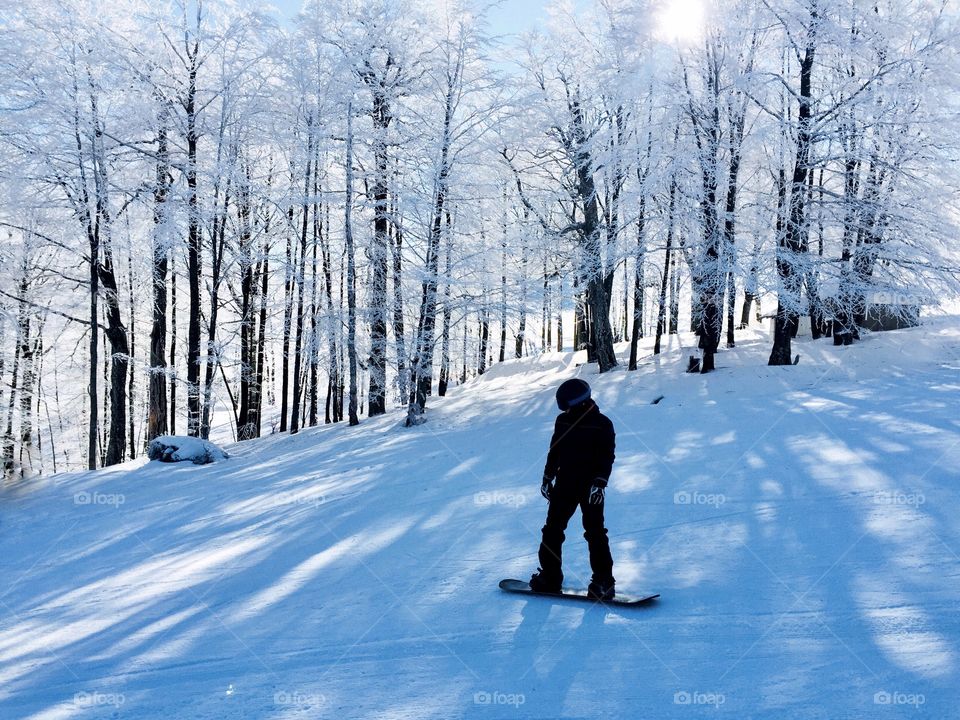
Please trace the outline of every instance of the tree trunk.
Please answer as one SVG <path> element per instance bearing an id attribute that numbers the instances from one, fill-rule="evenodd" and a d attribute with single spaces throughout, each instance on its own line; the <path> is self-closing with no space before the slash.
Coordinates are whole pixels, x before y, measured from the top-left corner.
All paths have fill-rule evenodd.
<path id="1" fill-rule="evenodd" d="M 504 185 L 502 196 L 502 222 L 501 256 L 500 311 L 500 337 L 499 362 L 505 362 L 505 353 L 507 333 L 507 233 L 508 228 L 506 211 L 507 195 L 506 188 Z"/>
<path id="2" fill-rule="evenodd" d="M 105 243 L 103 250 L 103 263 L 99 266 L 100 282 L 104 289 L 107 322 L 106 337 L 110 344 L 110 425 L 108 446 L 104 464 L 110 466 L 124 461 L 126 441 L 126 388 L 127 380 L 126 375 L 129 363 L 129 349 L 127 336 L 120 312 L 118 292 L 111 251 Z"/>
<path id="3" fill-rule="evenodd" d="M 596 189 L 594 181 L 590 149 L 584 125 L 582 109 L 577 98 L 569 101 L 573 127 L 572 156 L 577 176 L 577 191 L 583 210 L 583 220 L 581 226 L 583 272 L 587 281 L 586 303 L 589 311 L 590 345 L 602 374 L 617 366 L 610 317 L 610 298 L 607 279 L 604 270 Z"/>
<path id="4" fill-rule="evenodd" d="M 726 295 L 728 302 L 726 323 L 727 329 L 726 345 L 729 349 L 735 347 L 735 341 L 734 324 L 736 292 L 734 270 L 736 261 L 735 248 L 736 229 L 735 222 L 735 217 L 737 202 L 738 180 L 740 165 L 740 141 L 742 140 L 743 126 L 741 119 L 740 124 L 734 123 L 732 130 L 734 136 L 730 141 L 730 149 L 731 155 L 728 172 L 723 235 L 725 264 L 726 268 Z"/>
<path id="5" fill-rule="evenodd" d="M 403 294 L 402 275 L 402 251 L 403 233 L 398 223 L 392 221 L 391 226 L 392 230 L 389 235 L 392 257 L 393 301 L 393 332 L 396 349 L 398 388 L 401 401 L 405 403 L 409 395 L 408 382 L 407 353 L 406 347 Z M 398 211 L 396 198 L 394 204 L 394 217 Z"/>
<path id="6" fill-rule="evenodd" d="M 445 273 L 444 284 L 443 318 L 441 334 L 441 364 L 438 382 L 438 397 L 445 397 L 448 386 L 450 373 L 450 362 L 451 290 L 450 286 L 451 278 L 451 266 L 452 226 L 451 215 L 447 210 L 446 215 Z"/>
<path id="7" fill-rule="evenodd" d="M 293 226 L 294 211 L 292 204 L 287 212 L 288 221 L 285 236 L 286 236 L 284 302 L 282 350 L 280 432 L 287 432 L 289 385 L 289 357 L 292 328 L 292 315 L 293 311 L 295 274 L 294 270 L 296 262 L 295 250 L 290 230 Z"/>
<path id="8" fill-rule="evenodd" d="M 680 299 L 681 269 L 677 257 L 677 250 L 672 251 L 673 261 L 671 265 L 670 288 L 669 311 L 668 334 L 678 334 L 679 330 L 679 307 Z"/>
<path id="9" fill-rule="evenodd" d="M 371 284 L 368 304 L 370 321 L 370 353 L 368 365 L 369 377 L 367 412 L 369 417 L 383 414 L 386 409 L 387 284 L 388 264 L 388 176 L 387 131 L 392 118 L 389 98 L 382 83 L 370 82 L 373 98 L 372 117 L 374 129 L 374 147 L 375 169 L 373 188 L 374 202 L 374 230 L 370 254 L 370 272 Z"/>
<path id="10" fill-rule="evenodd" d="M 269 280 L 269 267 L 270 247 L 269 243 L 265 245 L 258 275 L 260 281 L 258 331 L 256 346 L 256 367 L 250 393 L 251 397 L 250 403 L 251 409 L 248 422 L 254 437 L 260 437 L 262 432 L 263 402 L 265 375 L 266 330 L 267 320 L 267 303 Z"/>
<path id="11" fill-rule="evenodd" d="M 526 338 L 527 312 L 528 256 L 528 243 L 526 237 L 526 231 L 528 226 L 529 214 L 525 210 L 524 217 L 524 225 L 521 231 L 520 238 L 521 249 L 519 314 L 518 329 L 515 338 L 514 358 L 519 359 L 523 357 L 524 347 Z"/>
<path id="12" fill-rule="evenodd" d="M 251 216 L 252 212 L 249 182 L 250 167 L 248 162 L 245 169 L 245 181 L 238 190 L 237 209 L 239 227 L 238 250 L 238 263 L 240 274 L 240 376 L 239 409 L 237 421 L 237 430 L 238 440 L 248 440 L 257 436 L 252 422 L 253 410 L 253 389 L 255 340 L 254 335 L 255 323 L 253 306 L 256 294 L 256 262 L 253 255 Z"/>
<path id="13" fill-rule="evenodd" d="M 22 477 L 29 477 L 34 469 L 33 446 L 33 414 L 35 374 L 34 360 L 35 354 L 35 345 L 31 334 L 32 330 L 31 322 L 26 306 L 22 306 L 21 322 L 23 331 L 20 335 L 20 354 L 22 370 L 22 376 L 20 398 L 20 426 L 19 439 L 20 449 L 19 456 L 20 472 Z"/>
<path id="14" fill-rule="evenodd" d="M 201 329 L 200 322 L 202 309 L 201 304 L 201 234 L 198 189 L 198 148 L 197 111 L 196 106 L 199 39 L 187 46 L 189 64 L 188 83 L 185 105 L 187 152 L 187 193 L 188 215 L 187 266 L 189 299 L 187 351 L 187 430 L 189 436 L 199 436 L 201 427 L 200 396 Z"/>
<path id="15" fill-rule="evenodd" d="M 96 221 L 101 240 L 102 260 L 97 267 L 100 285 L 103 287 L 107 322 L 106 337 L 110 345 L 110 425 L 108 445 L 104 463 L 108 466 L 121 463 L 125 460 L 127 424 L 127 374 L 129 363 L 129 346 L 127 334 L 122 318 L 119 300 L 119 292 L 111 243 L 110 230 L 112 221 L 108 196 L 109 188 L 106 157 L 103 145 L 103 129 L 100 121 L 97 99 L 91 88 L 91 112 L 94 131 L 92 140 L 93 174 L 96 203 Z"/>
<path id="16" fill-rule="evenodd" d="M 352 102 L 347 109 L 346 161 L 345 165 L 346 179 L 345 206 L 345 239 L 347 254 L 347 263 L 348 333 L 347 344 L 349 371 L 349 397 L 348 404 L 349 426 L 359 425 L 358 410 L 358 399 L 356 329 L 355 254 L 352 223 L 353 183 L 353 143 Z"/>
<path id="17" fill-rule="evenodd" d="M 134 290 L 134 274 L 132 260 L 132 243 L 128 243 L 127 250 L 127 257 L 129 313 L 129 346 L 130 363 L 134 362 L 136 355 L 136 306 Z M 128 458 L 132 460 L 137 457 L 136 438 L 136 417 L 135 406 L 136 402 L 135 387 L 135 379 L 137 374 L 131 366 L 129 373 L 127 394 L 128 408 L 127 416 L 128 420 Z M 129 226 L 128 228 L 128 240 L 129 238 Z"/>
<path id="18" fill-rule="evenodd" d="M 213 399 L 212 395 L 216 369 L 221 363 L 219 344 L 217 342 L 217 332 L 220 303 L 219 293 L 222 280 L 222 271 L 226 245 L 226 226 L 228 210 L 231 198 L 232 179 L 229 175 L 220 200 L 219 178 L 215 184 L 213 202 L 215 212 L 211 235 L 211 260 L 210 309 L 208 317 L 205 366 L 203 386 L 200 432 L 200 438 L 208 439 L 210 434 Z M 236 151 L 234 147 L 231 151 L 231 167 L 235 161 Z M 217 159 L 218 168 L 221 163 L 221 153 L 218 148 Z M 221 128 L 221 145 L 223 134 L 223 128 Z"/>
<path id="19" fill-rule="evenodd" d="M 310 321 L 310 347 L 309 362 L 310 366 L 309 391 L 309 426 L 314 427 L 318 424 L 319 380 L 319 332 L 317 324 L 317 317 L 319 313 L 318 298 L 318 247 L 322 231 L 322 206 L 319 200 L 320 196 L 319 175 L 319 157 L 315 154 L 315 164 L 313 193 L 315 200 L 313 204 L 313 236 L 312 251 Z"/>
<path id="20" fill-rule="evenodd" d="M 480 315 L 480 327 L 477 372 L 478 375 L 482 375 L 486 372 L 487 366 L 487 359 L 489 336 L 489 318 L 487 306 L 484 303 Z"/>
<path id="21" fill-rule="evenodd" d="M 669 332 L 666 327 L 667 299 L 667 289 L 671 276 L 671 258 L 674 232 L 675 210 L 675 202 L 677 187 L 675 175 L 671 179 L 669 194 L 668 217 L 665 256 L 664 265 L 662 274 L 658 305 L 658 317 L 653 354 L 658 355 L 661 351 L 661 338 L 665 331 Z M 676 274 L 675 268 L 672 274 Z"/>
<path id="22" fill-rule="evenodd" d="M 332 259 L 327 235 L 321 232 L 319 239 L 321 246 L 322 269 L 324 280 L 327 318 L 328 370 L 328 387 L 325 408 L 325 423 L 338 422 L 342 419 L 342 399 L 341 395 L 342 385 L 340 355 L 340 350 L 338 346 L 338 328 L 340 324 L 339 320 L 335 318 L 333 296 L 332 271 Z M 329 230 L 330 224 L 328 203 L 326 226 Z"/>
<path id="23" fill-rule="evenodd" d="M 684 71 L 684 79 L 689 99 L 689 113 L 693 126 L 698 152 L 702 190 L 700 206 L 703 226 L 703 247 L 692 269 L 693 327 L 699 338 L 699 346 L 702 351 L 700 370 L 704 373 L 714 369 L 714 356 L 719 346 L 722 328 L 723 274 L 721 264 L 722 240 L 717 211 L 717 170 L 721 130 L 719 109 L 720 63 L 716 50 L 710 42 L 707 57 L 707 82 L 710 106 L 705 110 L 696 106 Z"/>
<path id="24" fill-rule="evenodd" d="M 800 275 L 799 258 L 806 231 L 805 204 L 806 180 L 809 167 L 811 144 L 811 84 L 815 55 L 815 40 L 819 20 L 817 3 L 811 4 L 808 38 L 800 68 L 800 85 L 796 158 L 790 190 L 788 221 L 784 232 L 778 242 L 776 265 L 781 286 L 774 331 L 774 341 L 768 365 L 791 365 L 793 361 L 791 347 L 791 340 L 796 331 L 800 289 L 799 284 Z"/>
<path id="25" fill-rule="evenodd" d="M 459 83 L 462 59 L 457 61 L 456 70 L 452 73 L 448 70 L 445 112 L 434 203 L 425 267 L 425 277 L 422 287 L 421 308 L 412 367 L 412 387 L 406 422 L 408 427 L 424 422 L 426 399 L 429 394 L 432 382 L 432 370 L 434 347 L 434 333 L 437 309 L 438 269 L 443 217 L 445 213 L 450 169 L 450 152 L 455 95 Z"/>
<path id="26" fill-rule="evenodd" d="M 176 408 L 177 386 L 176 360 L 177 354 L 177 302 L 176 279 L 176 254 L 171 252 L 170 259 L 170 341 L 170 350 L 169 363 L 170 373 L 169 432 L 172 436 L 176 434 Z"/>
<path id="27" fill-rule="evenodd" d="M 750 266 L 744 286 L 744 300 L 739 329 L 745 329 L 749 326 L 750 313 L 752 304 L 756 298 L 758 286 L 758 282 L 760 243 L 760 235 L 755 233 L 753 250 L 751 256 Z"/>
<path id="28" fill-rule="evenodd" d="M 10 388 L 10 394 L 7 407 L 7 414 L 2 456 L 5 476 L 10 476 L 15 469 L 14 460 L 14 428 L 13 421 L 17 397 L 18 381 L 20 373 L 20 365 L 23 342 L 21 337 L 24 329 L 22 315 L 24 308 L 23 303 L 20 304 L 17 327 L 17 336 L 14 351 Z M 24 288 L 21 284 L 21 294 Z"/>
<path id="29" fill-rule="evenodd" d="M 646 195 L 642 193 L 639 203 L 637 223 L 637 240 L 633 284 L 633 314 L 630 338 L 630 356 L 628 370 L 636 370 L 638 366 L 638 343 L 643 334 L 644 296 L 645 230 L 645 217 Z M 662 333 L 662 325 L 658 325 Z"/>
<path id="30" fill-rule="evenodd" d="M 308 117 L 308 140 L 303 199 L 301 205 L 302 212 L 298 269 L 296 274 L 297 294 L 296 331 L 294 349 L 293 392 L 290 426 L 290 431 L 294 434 L 299 431 L 302 387 L 301 371 L 303 351 L 305 285 L 305 275 L 310 202 L 308 202 L 310 190 L 313 153 L 313 140 L 312 119 Z"/>

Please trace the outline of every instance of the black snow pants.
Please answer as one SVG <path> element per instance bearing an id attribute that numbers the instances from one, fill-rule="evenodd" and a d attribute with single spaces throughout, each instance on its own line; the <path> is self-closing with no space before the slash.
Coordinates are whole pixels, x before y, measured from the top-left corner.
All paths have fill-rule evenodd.
<path id="1" fill-rule="evenodd" d="M 562 579 L 562 545 L 565 539 L 565 531 L 578 506 L 581 510 L 584 536 L 588 543 L 591 568 L 595 580 L 612 580 L 612 560 L 604 517 L 604 504 L 589 505 L 590 484 L 577 485 L 558 482 L 551 493 L 546 521 L 542 531 L 542 540 L 539 551 L 539 563 L 545 577 Z"/>

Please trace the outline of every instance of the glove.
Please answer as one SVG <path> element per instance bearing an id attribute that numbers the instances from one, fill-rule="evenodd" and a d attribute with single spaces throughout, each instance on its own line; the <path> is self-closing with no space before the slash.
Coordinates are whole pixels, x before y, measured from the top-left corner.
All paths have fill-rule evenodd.
<path id="1" fill-rule="evenodd" d="M 553 479 L 546 476 L 544 476 L 542 482 L 541 489 L 541 493 L 544 498 L 549 502 L 551 493 L 553 489 Z"/>
<path id="2" fill-rule="evenodd" d="M 605 488 L 608 480 L 601 478 L 595 479 L 591 488 L 588 501 L 590 505 L 600 505 L 604 504 L 605 494 Z"/>

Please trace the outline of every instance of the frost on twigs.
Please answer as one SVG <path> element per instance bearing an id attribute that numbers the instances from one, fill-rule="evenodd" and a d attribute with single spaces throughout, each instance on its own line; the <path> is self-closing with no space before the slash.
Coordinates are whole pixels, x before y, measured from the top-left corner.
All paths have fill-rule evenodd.
<path id="1" fill-rule="evenodd" d="M 181 436 L 160 436 L 150 442 L 148 448 L 148 457 L 152 460 L 158 460 L 162 462 L 176 462 L 189 461 L 198 465 L 211 463 L 229 458 L 227 453 L 211 442 L 197 438 Z"/>

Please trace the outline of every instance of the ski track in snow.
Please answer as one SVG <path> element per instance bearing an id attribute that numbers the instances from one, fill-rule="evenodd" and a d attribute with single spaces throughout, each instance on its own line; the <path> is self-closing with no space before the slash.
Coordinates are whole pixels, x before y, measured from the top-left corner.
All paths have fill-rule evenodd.
<path id="1" fill-rule="evenodd" d="M 941 317 L 922 328 L 868 336 L 855 346 L 835 348 L 828 341 L 797 341 L 797 367 L 767 368 L 767 336 L 742 333 L 737 346 L 718 355 L 719 370 L 706 376 L 684 374 L 685 351 L 674 343 L 658 361 L 644 345 L 641 370 L 598 376 L 574 354 L 554 354 L 495 366 L 483 377 L 429 402 L 429 423 L 411 430 L 400 427 L 404 413 L 227 447 L 231 459 L 206 467 L 137 462 L 93 473 L 70 474 L 5 489 L 0 506 L 0 718 L 52 720 L 71 718 L 676 718 L 960 718 L 960 524 L 956 510 L 960 496 L 960 320 Z M 624 592 L 661 592 L 661 600 L 646 608 L 614 608 L 504 594 L 496 586 L 502 577 L 526 578 L 533 569 L 545 510 L 538 484 L 554 416 L 553 392 L 559 381 L 584 376 L 617 429 L 617 458 L 606 508 L 618 585 Z M 564 547 L 567 584 L 586 585 L 590 573 L 577 515 Z"/>

